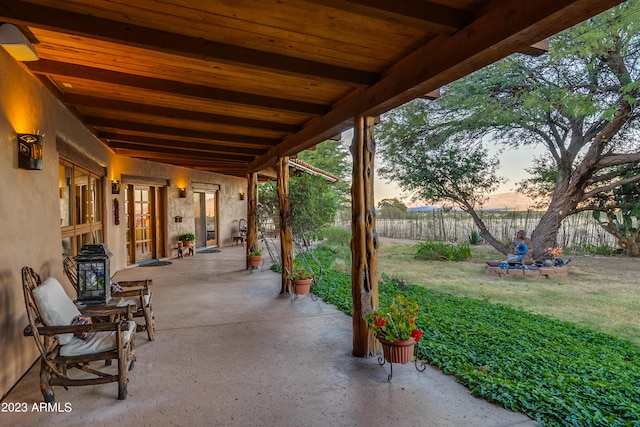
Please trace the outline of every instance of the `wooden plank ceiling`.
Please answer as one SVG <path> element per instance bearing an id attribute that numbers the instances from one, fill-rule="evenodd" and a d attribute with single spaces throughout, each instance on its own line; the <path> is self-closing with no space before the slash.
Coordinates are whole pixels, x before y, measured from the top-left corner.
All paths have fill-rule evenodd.
<path id="1" fill-rule="evenodd" d="M 118 154 L 237 176 L 272 166 L 279 155 L 292 155 L 352 127 L 352 118 L 359 115 L 378 115 L 517 51 L 527 52 L 530 45 L 617 4 L 621 0 L 541 0 L 533 1 L 485 0 L 243 0 L 225 1 L 181 0 L 0 0 L 0 21 L 18 25 L 34 43 L 40 60 L 26 64 L 101 140 Z"/>

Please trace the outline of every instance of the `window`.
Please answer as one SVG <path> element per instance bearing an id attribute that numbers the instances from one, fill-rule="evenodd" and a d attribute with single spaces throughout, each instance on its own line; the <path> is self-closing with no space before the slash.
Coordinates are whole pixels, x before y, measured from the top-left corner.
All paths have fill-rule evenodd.
<path id="1" fill-rule="evenodd" d="M 86 243 L 98 243 L 103 242 L 103 228 L 102 221 L 103 203 L 101 177 L 70 162 L 61 160 L 59 166 L 59 192 L 62 245 L 62 253 L 63 257 L 76 255 L 80 248 Z"/>

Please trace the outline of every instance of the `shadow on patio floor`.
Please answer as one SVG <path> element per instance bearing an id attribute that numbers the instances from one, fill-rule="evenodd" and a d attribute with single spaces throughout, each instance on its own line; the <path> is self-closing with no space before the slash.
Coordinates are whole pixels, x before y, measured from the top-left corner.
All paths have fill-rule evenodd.
<path id="1" fill-rule="evenodd" d="M 210 426 L 533 426 L 538 424 L 521 414 L 509 411 L 472 396 L 452 378 L 430 367 L 420 374 L 413 365 L 395 365 L 392 383 L 387 382 L 388 366 L 380 366 L 375 358 L 352 357 L 352 319 L 320 300 L 300 296 L 293 305 L 289 295 L 280 295 L 280 276 L 268 270 L 251 272 L 245 269 L 244 247 L 225 247 L 218 253 L 199 253 L 162 267 L 131 268 L 117 273 L 115 280 L 152 278 L 157 341 L 149 342 L 143 333 L 137 334 L 137 361 L 129 376 L 128 399 L 117 401 L 117 383 L 65 389 L 54 388 L 61 412 L 37 412 L 32 405 L 42 401 L 38 383 L 39 364 L 35 365 L 6 397 L 5 401 L 26 403 L 27 413 L 1 413 L 2 425 L 93 426 L 156 426 L 177 425 Z"/>

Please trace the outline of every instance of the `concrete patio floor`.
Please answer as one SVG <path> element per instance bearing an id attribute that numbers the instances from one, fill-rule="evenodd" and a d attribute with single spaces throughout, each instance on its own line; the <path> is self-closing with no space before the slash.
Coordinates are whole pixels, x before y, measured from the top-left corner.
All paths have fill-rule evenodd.
<path id="1" fill-rule="evenodd" d="M 42 401 L 38 380 L 39 364 L 35 364 L 3 401 L 26 404 L 27 412 L 0 414 L 0 424 L 16 426 L 216 426 L 533 426 L 538 424 L 527 417 L 474 397 L 454 379 L 429 366 L 424 372 L 418 372 L 413 365 L 394 365 L 392 382 L 387 381 L 389 365 L 379 366 L 377 359 L 352 357 L 352 319 L 322 301 L 303 296 L 292 304 L 290 295 L 280 295 L 280 276 L 268 270 L 251 272 L 245 270 L 244 247 L 226 247 L 215 253 L 200 253 L 193 257 L 172 260 L 172 265 L 157 267 L 136 267 L 118 272 L 114 280 L 152 278 L 157 340 L 149 342 L 144 332 L 136 335 L 137 361 L 130 374 L 127 400 L 117 401 L 117 383 L 71 388 L 55 387 L 56 401 L 60 403 L 61 412 L 40 412 L 33 410 L 33 404 Z"/>

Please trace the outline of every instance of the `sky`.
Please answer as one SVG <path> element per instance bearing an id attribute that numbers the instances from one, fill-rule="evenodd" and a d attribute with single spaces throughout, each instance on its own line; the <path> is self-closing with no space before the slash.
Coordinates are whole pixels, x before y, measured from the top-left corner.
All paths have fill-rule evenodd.
<path id="1" fill-rule="evenodd" d="M 540 154 L 545 153 L 541 147 L 536 148 L 527 147 L 516 149 L 505 149 L 500 155 L 500 166 L 497 172 L 498 176 L 504 177 L 508 180 L 501 185 L 495 193 L 503 193 L 514 192 L 518 182 L 527 177 L 528 173 L 524 170 L 530 168 L 533 164 L 533 158 Z M 411 204 L 409 199 L 395 183 L 384 180 L 378 174 L 374 174 L 374 196 L 376 205 L 382 200 L 388 198 L 397 198 L 403 200 L 406 204 Z M 352 130 L 342 133 L 342 141 L 349 145 L 352 138 Z M 490 155 L 494 155 L 500 147 L 488 145 Z M 380 158 L 375 160 L 380 163 Z"/>

